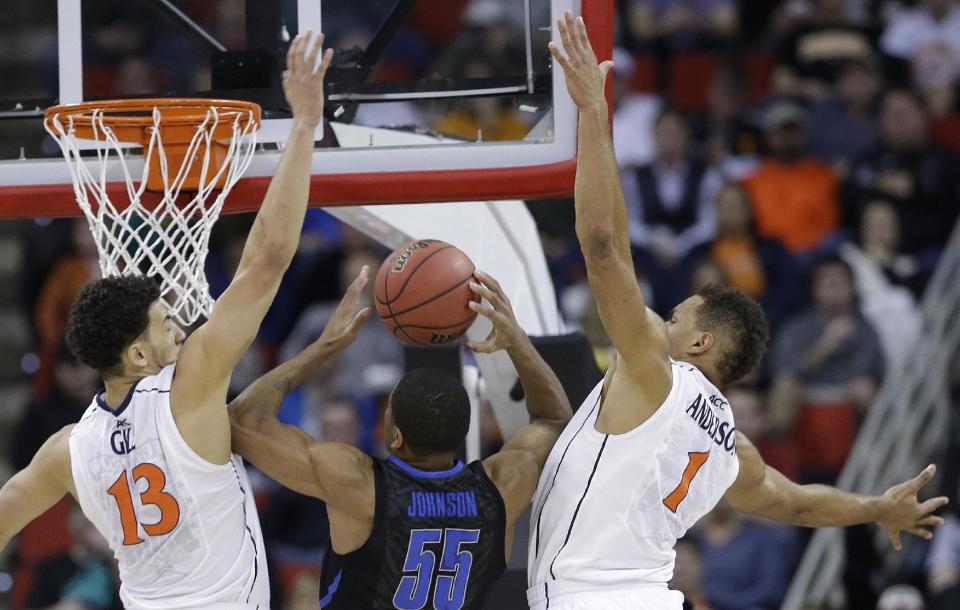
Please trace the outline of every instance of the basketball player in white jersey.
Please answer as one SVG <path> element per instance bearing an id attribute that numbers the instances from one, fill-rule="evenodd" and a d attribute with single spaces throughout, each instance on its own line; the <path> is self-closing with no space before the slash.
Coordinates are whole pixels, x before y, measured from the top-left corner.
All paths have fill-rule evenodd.
<path id="1" fill-rule="evenodd" d="M 604 88 L 611 61 L 598 65 L 582 21 L 567 13 L 558 24 L 566 56 L 551 42 L 550 50 L 564 71 L 569 92 L 579 109 L 579 162 L 575 186 L 576 229 L 604 327 L 618 350 L 618 361 L 571 420 L 548 458 L 533 503 L 528 600 L 533 609 L 680 610 L 684 596 L 666 587 L 673 574 L 675 542 L 723 497 L 739 510 L 789 524 L 816 527 L 875 522 L 886 529 L 898 549 L 901 529 L 929 539 L 931 528 L 942 521 L 931 514 L 948 500 L 939 497 L 919 504 L 916 492 L 935 474 L 932 466 L 910 481 L 894 487 L 881 496 L 862 496 L 819 485 L 798 486 L 765 465 L 750 441 L 736 431 L 730 408 L 720 389 L 746 374 L 758 362 L 767 341 L 767 324 L 758 305 L 731 287 L 710 286 L 677 306 L 666 323 L 646 307 L 632 264 L 625 207 L 611 139 Z"/>
<path id="2" fill-rule="evenodd" d="M 73 306 L 67 326 L 67 342 L 80 361 L 100 371 L 104 385 L 78 423 L 64 428 L 44 444 L 28 467 L 11 478 L 0 491 L 0 549 L 27 524 L 69 493 L 77 499 L 85 515 L 108 541 L 119 563 L 122 601 L 128 610 L 269 609 L 269 590 L 260 527 L 249 484 L 240 459 L 231 454 L 231 429 L 225 402 L 231 372 L 256 335 L 261 322 L 296 251 L 307 203 L 314 133 L 323 116 L 323 77 L 333 55 L 329 49 L 319 58 L 323 36 L 300 35 L 291 43 L 283 86 L 294 117 L 288 143 L 247 240 L 234 280 L 216 303 L 208 321 L 187 337 L 169 316 L 154 281 L 141 277 L 107 278 L 85 286 Z"/>

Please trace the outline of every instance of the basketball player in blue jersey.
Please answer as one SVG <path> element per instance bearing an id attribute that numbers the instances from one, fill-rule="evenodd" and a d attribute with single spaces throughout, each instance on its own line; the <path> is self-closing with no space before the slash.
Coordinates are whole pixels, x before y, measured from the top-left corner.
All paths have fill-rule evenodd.
<path id="1" fill-rule="evenodd" d="M 301 34 L 291 43 L 283 87 L 294 115 L 286 147 L 246 243 L 234 280 L 216 303 L 206 323 L 187 337 L 167 313 L 155 282 L 143 277 L 107 278 L 85 285 L 73 306 L 67 326 L 67 342 L 80 361 L 99 371 L 105 384 L 79 422 L 64 428 L 44 444 L 28 467 L 11 478 L 0 491 L 0 548 L 4 547 L 16 533 L 68 493 L 76 497 L 85 515 L 108 541 L 119 563 L 121 582 L 120 595 L 126 608 L 142 610 L 221 610 L 269 608 L 269 590 L 259 523 L 243 464 L 231 451 L 231 430 L 225 402 L 231 372 L 256 335 L 261 322 L 296 251 L 307 204 L 314 134 L 323 116 L 323 79 L 332 57 L 330 49 L 321 56 L 322 35 L 315 40 Z"/>
<path id="2" fill-rule="evenodd" d="M 493 323 L 494 329 L 486 341 L 470 346 L 478 353 L 506 350 L 519 374 L 531 420 L 492 457 L 466 465 L 455 458 L 469 428 L 470 402 L 460 381 L 424 368 L 404 375 L 390 395 L 384 427 L 389 459 L 373 459 L 356 448 L 336 443 L 317 442 L 301 430 L 278 422 L 277 412 L 285 394 L 303 382 L 323 362 L 349 345 L 370 310 L 358 310 L 358 300 L 369 275 L 366 267 L 347 292 L 319 339 L 303 352 L 257 381 L 231 404 L 234 449 L 282 485 L 327 502 L 331 539 L 320 592 L 320 607 L 329 610 L 422 609 L 479 610 L 491 585 L 503 573 L 516 522 L 531 500 L 543 463 L 572 412 L 561 384 L 514 319 L 510 303 L 495 280 L 480 272 L 471 288 L 490 303 L 470 305 Z"/>
<path id="3" fill-rule="evenodd" d="M 673 574 L 675 542 L 723 497 L 739 510 L 789 524 L 814 527 L 874 522 L 887 530 L 896 549 L 902 529 L 928 539 L 942 520 L 931 513 L 946 503 L 946 497 L 919 502 L 916 493 L 935 473 L 932 465 L 914 479 L 893 487 L 880 497 L 859 495 L 820 485 L 798 486 L 764 464 L 756 449 L 737 429 L 722 389 L 754 368 L 766 347 L 768 327 L 760 307 L 737 290 L 713 284 L 679 304 L 666 322 L 646 307 L 632 264 L 626 211 L 610 133 L 605 84 L 612 62 L 597 63 L 583 21 L 568 13 L 557 23 L 565 53 L 551 42 L 550 51 L 563 70 L 569 93 L 579 108 L 579 159 L 575 189 L 576 232 L 585 258 L 589 281 L 603 324 L 618 353 L 616 363 L 576 413 L 550 454 L 534 499 L 528 561 L 528 602 L 533 609 L 680 610 L 684 596 L 666 587 Z"/>

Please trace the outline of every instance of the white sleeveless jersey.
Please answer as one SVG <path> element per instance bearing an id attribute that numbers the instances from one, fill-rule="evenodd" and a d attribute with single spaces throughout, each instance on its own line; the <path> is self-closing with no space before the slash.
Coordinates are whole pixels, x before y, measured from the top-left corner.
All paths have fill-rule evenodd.
<path id="1" fill-rule="evenodd" d="M 594 428 L 601 408 L 602 383 L 589 395 L 557 441 L 542 472 L 533 506 L 528 562 L 529 595 L 547 598 L 571 593 L 615 589 L 665 588 L 673 573 L 675 544 L 696 521 L 713 509 L 739 473 L 732 411 L 720 391 L 694 366 L 672 360 L 672 387 L 664 403 L 648 420 L 630 432 L 619 435 L 602 434 Z"/>
<path id="2" fill-rule="evenodd" d="M 122 601 L 127 609 L 150 610 L 269 608 L 269 587 L 262 537 L 251 488 L 240 458 L 234 455 L 226 465 L 212 465 L 192 451 L 180 434 L 173 417 L 169 399 L 175 365 L 167 366 L 159 374 L 139 380 L 116 411 L 108 409 L 99 394 L 72 431 L 69 441 L 73 477 L 82 511 L 109 543 L 119 563 Z"/>

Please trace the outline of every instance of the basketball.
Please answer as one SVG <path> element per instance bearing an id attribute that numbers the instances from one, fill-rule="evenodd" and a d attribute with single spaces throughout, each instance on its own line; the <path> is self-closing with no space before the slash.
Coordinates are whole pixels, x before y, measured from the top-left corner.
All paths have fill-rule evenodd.
<path id="1" fill-rule="evenodd" d="M 472 300 L 479 300 L 469 288 L 475 269 L 473 262 L 460 250 L 451 244 L 436 240 L 417 240 L 408 242 L 393 252 L 382 264 L 375 279 L 374 290 L 376 309 L 389 330 L 401 340 L 411 345 L 426 346 L 438 346 L 456 340 L 470 327 L 477 315 L 467 304 Z"/>

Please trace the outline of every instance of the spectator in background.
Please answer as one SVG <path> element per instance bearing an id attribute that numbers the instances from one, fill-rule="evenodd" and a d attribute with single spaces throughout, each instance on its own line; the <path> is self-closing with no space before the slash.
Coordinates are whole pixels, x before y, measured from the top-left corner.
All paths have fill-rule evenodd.
<path id="1" fill-rule="evenodd" d="M 714 200 L 722 182 L 720 175 L 703 160 L 692 153 L 690 143 L 690 132 L 685 116 L 676 109 L 666 109 L 658 117 L 655 128 L 656 157 L 653 163 L 623 173 L 623 183 L 630 219 L 630 236 L 634 246 L 652 255 L 661 268 L 669 269 L 694 246 L 711 238 L 715 229 Z"/>
<path id="2" fill-rule="evenodd" d="M 676 557 L 673 577 L 668 585 L 671 590 L 679 591 L 684 595 L 685 607 L 691 610 L 712 610 L 703 588 L 704 584 L 703 561 L 700 547 L 694 539 L 687 537 L 678 540 L 674 548 Z"/>
<path id="3" fill-rule="evenodd" d="M 942 116 L 952 110 L 955 102 L 955 87 L 960 76 L 960 5 L 954 0 L 920 0 L 914 8 L 902 10 L 890 22 L 881 39 L 881 46 L 885 53 L 910 63 L 915 83 L 924 94 L 934 116 Z"/>
<path id="4" fill-rule="evenodd" d="M 705 517 L 699 532 L 703 561 L 704 589 L 713 610 L 777 610 L 785 595 L 798 559 L 800 549 L 796 531 L 791 528 L 747 518 L 739 514 L 726 501 L 722 501 Z"/>
<path id="5" fill-rule="evenodd" d="M 58 348 L 54 350 L 53 373 L 53 381 L 49 394 L 31 400 L 26 406 L 12 436 L 11 464 L 15 470 L 21 470 L 27 467 L 38 450 L 50 436 L 65 426 L 77 422 L 91 403 L 90 397 L 96 393 L 99 383 L 99 377 L 95 371 L 78 362 L 62 340 Z"/>
<path id="6" fill-rule="evenodd" d="M 915 258 L 899 253 L 899 222 L 894 207 L 888 201 L 876 200 L 864 207 L 857 241 L 843 244 L 839 251 L 840 256 L 848 263 L 853 271 L 860 305 L 864 314 L 878 332 L 883 348 L 888 371 L 897 372 L 902 369 L 920 333 L 922 322 L 913 294 L 906 286 L 917 277 L 918 269 Z"/>
<path id="7" fill-rule="evenodd" d="M 630 53 L 621 47 L 616 47 L 613 53 L 614 68 L 613 89 L 614 110 L 613 121 L 613 139 L 617 160 L 621 167 L 648 165 L 654 160 L 656 149 L 653 134 L 657 117 L 661 110 L 662 102 L 658 96 L 636 92 L 633 88 L 636 64 Z"/>
<path id="8" fill-rule="evenodd" d="M 78 506 L 72 502 L 69 522 L 72 535 L 72 543 L 69 551 L 66 555 L 42 562 L 36 567 L 36 578 L 27 602 L 27 608 L 41 610 L 120 610 L 122 606 L 117 593 L 120 584 L 115 560 L 106 541 L 91 522 L 86 519 Z"/>
<path id="9" fill-rule="evenodd" d="M 881 142 L 878 147 L 854 164 L 847 187 L 845 222 L 853 232 L 860 213 L 858 206 L 878 197 L 887 199 L 896 205 L 901 225 L 903 250 L 922 255 L 925 250 L 939 250 L 949 238 L 960 211 L 960 165 L 955 155 L 929 141 L 923 103 L 907 90 L 891 90 L 883 98 L 880 117 Z"/>
<path id="10" fill-rule="evenodd" d="M 628 11 L 629 17 L 629 26 L 634 37 L 644 46 L 660 41 L 672 48 L 686 48 L 708 46 L 733 40 L 739 32 L 738 5 L 737 0 L 630 0 Z"/>
<path id="11" fill-rule="evenodd" d="M 775 340 L 771 355 L 771 366 L 774 378 L 769 400 L 772 430 L 782 435 L 793 437 L 803 482 L 832 482 L 842 466 L 855 438 L 859 415 L 873 402 L 883 370 L 882 348 L 876 331 L 860 310 L 856 301 L 853 272 L 842 259 L 833 257 L 820 260 L 813 269 L 811 287 L 812 307 L 786 320 Z"/>
<path id="12" fill-rule="evenodd" d="M 800 295 L 797 288 L 800 271 L 791 255 L 778 240 L 765 238 L 758 234 L 749 197 L 745 190 L 737 183 L 727 183 L 717 195 L 716 204 L 717 234 L 713 240 L 694 247 L 681 264 L 681 275 L 689 276 L 699 261 L 710 259 L 722 268 L 727 284 L 737 288 L 761 304 L 772 327 L 776 327 L 795 307 Z M 683 295 L 675 295 L 676 300 Z"/>
<path id="13" fill-rule="evenodd" d="M 852 60 L 867 60 L 876 54 L 876 32 L 853 22 L 848 16 L 846 0 L 809 0 L 805 2 L 784 2 L 780 19 L 787 32 L 777 45 L 777 64 L 772 82 L 774 93 L 783 96 L 819 97 L 829 90 L 843 65 Z"/>
<path id="14" fill-rule="evenodd" d="M 852 163 L 874 148 L 879 140 L 876 126 L 878 97 L 882 86 L 882 79 L 876 59 L 865 59 L 852 59 L 846 62 L 840 70 L 835 83 L 829 94 L 813 103 L 810 115 L 810 123 L 815 127 L 810 134 L 810 146 L 812 154 L 833 167 L 838 176 L 846 176 Z"/>
<path id="15" fill-rule="evenodd" d="M 694 138 L 703 148 L 703 156 L 729 178 L 740 179 L 754 168 L 761 143 L 762 135 L 751 112 L 746 107 L 746 100 L 748 81 L 747 74 L 740 65 L 731 62 L 720 65 L 714 73 L 709 86 L 708 105 L 705 115 L 694 124 Z"/>
<path id="16" fill-rule="evenodd" d="M 521 140 L 528 134 L 529 127 L 517 114 L 510 105 L 512 100 L 494 96 L 462 98 L 454 109 L 433 123 L 432 127 L 439 132 L 468 141 L 498 141 Z M 465 78 L 484 78 L 496 76 L 494 69 L 482 56 L 474 54 L 465 68 Z"/>
<path id="17" fill-rule="evenodd" d="M 69 248 L 57 261 L 41 289 L 34 314 L 34 319 L 38 333 L 41 364 L 35 380 L 35 392 L 41 396 L 49 390 L 51 380 L 50 373 L 55 351 L 62 342 L 67 318 L 73 303 L 84 285 L 100 277 L 99 259 L 96 244 L 85 219 L 73 219 L 70 225 L 71 231 Z"/>
<path id="18" fill-rule="evenodd" d="M 753 203 L 758 230 L 763 237 L 780 240 L 793 254 L 808 254 L 818 249 L 826 239 L 838 228 L 840 219 L 837 177 L 829 167 L 809 154 L 807 150 L 808 116 L 802 107 L 790 101 L 779 101 L 770 106 L 765 115 L 765 135 L 769 153 L 755 172 L 745 180 L 744 185 Z"/>
<path id="19" fill-rule="evenodd" d="M 791 446 L 771 436 L 770 431 L 769 416 L 766 408 L 764 394 L 749 385 L 739 384 L 725 390 L 724 394 L 730 403 L 737 429 L 754 443 L 766 463 L 794 481 L 799 480 L 795 456 Z"/>
<path id="20" fill-rule="evenodd" d="M 355 400 L 367 397 L 399 379 L 403 364 L 402 346 L 377 316 L 372 316 L 359 331 L 357 338 L 350 347 L 321 367 L 315 379 L 310 384 L 310 390 L 317 393 L 309 399 L 316 404 L 322 404 L 333 397 L 345 397 Z M 325 302 L 312 305 L 304 311 L 281 349 L 281 359 L 286 360 L 299 352 L 319 336 L 338 302 Z M 382 261 L 379 256 L 368 250 L 351 250 L 342 261 L 339 274 L 341 294 L 364 265 L 369 265 L 371 269 L 377 269 Z M 372 285 L 369 285 L 364 300 L 369 305 L 373 302 Z"/>

